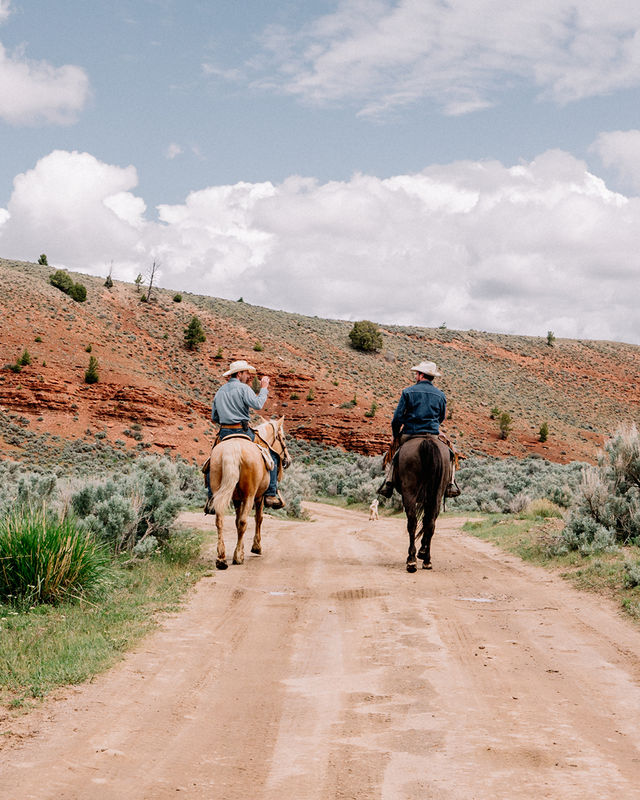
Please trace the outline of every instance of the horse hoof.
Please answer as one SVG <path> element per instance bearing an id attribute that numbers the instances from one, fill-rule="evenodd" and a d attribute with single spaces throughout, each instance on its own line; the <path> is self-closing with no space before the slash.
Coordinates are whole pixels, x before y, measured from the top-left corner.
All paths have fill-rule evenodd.
<path id="1" fill-rule="evenodd" d="M 406 565 L 407 572 L 411 573 L 415 573 L 417 570 L 417 566 L 416 562 L 411 562 Z"/>
<path id="2" fill-rule="evenodd" d="M 226 561 L 227 560 L 216 560 L 216 568 L 220 570 L 224 570 L 227 569 L 228 565 Z"/>
<path id="3" fill-rule="evenodd" d="M 261 547 L 253 546 L 252 545 L 251 552 L 258 555 L 261 555 L 262 553 Z"/>
<path id="4" fill-rule="evenodd" d="M 417 557 L 422 560 L 424 560 L 426 556 L 426 551 L 424 547 L 421 547 L 418 552 Z"/>
<path id="5" fill-rule="evenodd" d="M 422 567 L 422 568 L 426 570 L 430 570 L 432 569 L 432 565 L 431 562 L 424 561 Z"/>

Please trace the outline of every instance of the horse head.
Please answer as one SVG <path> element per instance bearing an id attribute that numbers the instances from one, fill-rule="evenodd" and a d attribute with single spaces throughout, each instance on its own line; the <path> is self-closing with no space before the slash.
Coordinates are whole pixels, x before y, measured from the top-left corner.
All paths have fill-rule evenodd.
<path id="1" fill-rule="evenodd" d="M 281 462 L 284 469 L 288 468 L 292 460 L 286 444 L 284 429 L 284 415 L 278 419 L 266 420 L 260 416 L 261 422 L 257 429 L 260 436 L 276 454 L 280 456 Z"/>

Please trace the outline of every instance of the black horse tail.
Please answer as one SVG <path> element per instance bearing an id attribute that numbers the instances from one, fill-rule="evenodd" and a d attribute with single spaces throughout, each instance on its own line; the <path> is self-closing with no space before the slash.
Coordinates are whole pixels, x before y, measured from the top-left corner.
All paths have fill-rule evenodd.
<path id="1" fill-rule="evenodd" d="M 419 450 L 422 478 L 420 482 L 416 499 L 417 512 L 419 517 L 423 516 L 427 519 L 435 519 L 439 511 L 439 506 L 442 500 L 441 486 L 443 482 L 445 466 L 440 449 L 436 441 L 431 437 L 425 437 L 420 444 Z"/>

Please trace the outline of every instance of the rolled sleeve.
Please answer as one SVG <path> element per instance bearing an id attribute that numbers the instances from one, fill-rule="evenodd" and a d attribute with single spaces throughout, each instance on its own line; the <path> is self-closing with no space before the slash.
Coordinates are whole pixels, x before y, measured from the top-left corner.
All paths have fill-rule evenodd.
<path id="1" fill-rule="evenodd" d="M 264 387 L 260 389 L 260 391 L 257 396 L 254 391 L 248 385 L 242 384 L 246 390 L 245 393 L 248 405 L 252 408 L 256 410 L 262 409 L 266 402 L 268 395 L 268 389 Z"/>
<path id="2" fill-rule="evenodd" d="M 401 396 L 393 416 L 391 425 L 392 427 L 392 433 L 394 437 L 397 437 L 403 424 L 406 406 L 406 401 L 404 391 Z"/>

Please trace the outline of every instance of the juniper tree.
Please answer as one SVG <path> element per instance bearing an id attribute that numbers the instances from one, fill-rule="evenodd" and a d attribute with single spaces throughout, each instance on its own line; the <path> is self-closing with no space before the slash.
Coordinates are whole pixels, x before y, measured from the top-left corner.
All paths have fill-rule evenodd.
<path id="1" fill-rule="evenodd" d="M 197 350 L 200 344 L 206 340 L 206 336 L 201 323 L 197 316 L 193 316 L 184 333 L 184 339 L 185 347 L 189 350 Z"/>
<path id="2" fill-rule="evenodd" d="M 375 323 L 368 320 L 364 320 L 355 322 L 349 334 L 349 338 L 353 348 L 365 352 L 376 352 L 382 349 L 383 345 L 383 339 L 382 334 Z"/>

